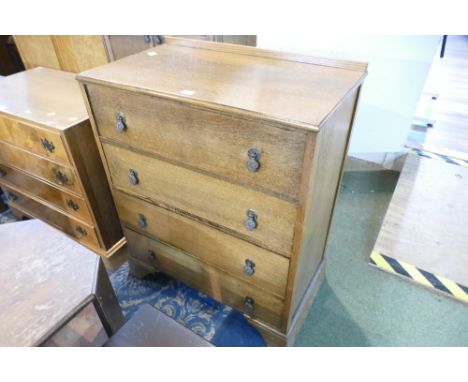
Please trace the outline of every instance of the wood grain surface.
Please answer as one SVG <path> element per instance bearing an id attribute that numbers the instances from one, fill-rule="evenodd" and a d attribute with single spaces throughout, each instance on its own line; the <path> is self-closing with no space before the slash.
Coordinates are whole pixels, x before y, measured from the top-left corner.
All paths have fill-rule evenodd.
<path id="1" fill-rule="evenodd" d="M 25 194 L 29 196 L 33 195 L 40 199 L 73 216 L 92 225 L 93 221 L 86 201 L 82 198 L 71 194 L 43 182 L 20 171 L 4 165 L 0 165 L 0 169 L 5 174 L 0 179 L 0 183 L 10 188 L 22 190 Z"/>
<path id="2" fill-rule="evenodd" d="M 152 264 L 158 270 L 174 277 L 190 286 L 210 295 L 218 300 L 234 307 L 242 312 L 247 313 L 244 306 L 245 298 L 250 296 L 254 301 L 254 306 L 251 317 L 258 317 L 276 327 L 281 327 L 283 303 L 279 298 L 220 271 L 175 248 L 138 234 L 131 230 L 125 228 L 125 233 L 132 256 L 130 262 L 134 258 L 147 264 Z M 149 250 L 154 252 L 154 261 L 149 255 Z"/>
<path id="3" fill-rule="evenodd" d="M 197 258 L 234 276 L 280 297 L 284 298 L 289 261 L 283 257 L 268 251 L 215 229 L 164 209 L 117 191 L 115 195 L 116 204 L 123 224 L 138 232 L 146 234 L 188 253 Z M 245 274 L 246 260 L 252 261 L 254 265 L 254 273 L 250 276 Z M 144 224 L 140 223 L 143 218 Z"/>
<path id="4" fill-rule="evenodd" d="M 2 282 L 2 290 L 0 294 L 0 346 L 34 346 L 40 344 L 45 336 L 50 332 L 72 311 L 92 294 L 94 277 L 98 265 L 99 257 L 91 251 L 67 237 L 61 232 L 36 219 L 25 222 L 19 222 L 0 225 L 0 258 L 0 278 Z"/>
<path id="5" fill-rule="evenodd" d="M 102 36 L 97 35 L 56 35 L 52 37 L 56 54 L 59 62 L 61 70 L 76 73 L 102 65 L 106 64 L 108 60 Z"/>
<path id="6" fill-rule="evenodd" d="M 0 141 L 0 162 L 42 179 L 55 185 L 59 185 L 73 193 L 79 195 L 83 194 L 80 184 L 76 181 L 76 177 L 72 168 L 63 166 L 59 164 L 17 147 Z M 58 174 L 63 174 L 66 178 L 61 178 Z"/>
<path id="7" fill-rule="evenodd" d="M 468 257 L 465 252 L 468 245 L 468 237 L 466 233 L 466 228 L 468 221 L 467 209 L 468 201 L 468 169 L 463 167 L 450 164 L 431 159 L 408 155 L 386 214 L 374 248 L 377 252 L 407 263 L 429 272 L 468 286 Z"/>
<path id="8" fill-rule="evenodd" d="M 38 67 L 34 69 L 18 73 L 4 78 L 0 87 L 0 116 L 9 116 L 19 120 L 30 122 L 46 128 L 50 126 L 57 130 L 62 130 L 88 119 L 88 116 L 82 96 L 74 74 L 61 71 Z"/>
<path id="9" fill-rule="evenodd" d="M 155 153 L 170 161 L 193 167 L 224 178 L 278 194 L 293 200 L 297 198 L 305 146 L 305 131 L 276 128 L 270 126 L 242 119 L 236 119 L 234 116 L 195 109 L 187 105 L 157 97 L 135 94 L 106 87 L 90 85 L 86 88 L 93 110 L 93 114 L 100 135 L 125 144 L 131 143 L 133 147 Z M 257 172 L 251 172 L 247 169 L 248 151 L 251 147 L 260 151 L 260 167 Z M 116 113 L 124 113 L 126 129 L 121 133 L 116 130 Z"/>
<path id="10" fill-rule="evenodd" d="M 47 129 L 41 128 L 28 124 L 17 121 L 11 118 L 0 118 L 0 140 L 14 144 L 44 157 L 49 158 L 65 165 L 70 165 L 67 153 L 63 144 L 60 134 L 51 131 Z"/>
<path id="11" fill-rule="evenodd" d="M 289 55 L 279 53 L 268 55 L 268 51 L 233 44 L 237 52 L 232 52 L 210 49 L 211 44 L 199 41 L 197 47 L 173 44 L 169 41 L 152 49 L 148 52 L 142 52 L 79 74 L 78 79 L 85 82 L 105 83 L 116 87 L 140 91 L 183 100 L 188 103 L 194 103 L 208 106 L 219 105 L 223 110 L 240 112 L 242 110 L 258 117 L 266 116 L 271 119 L 314 129 L 322 124 L 346 94 L 363 79 L 365 67 L 348 69 L 283 59 Z M 265 52 L 263 57 L 257 52 Z"/>
<path id="12" fill-rule="evenodd" d="M 56 69 L 60 70 L 60 64 L 57 56 L 55 52 L 55 48 L 52 40 L 52 36 L 48 35 L 17 35 L 13 37 L 24 65 L 26 69 L 31 69 L 39 66 Z"/>
<path id="13" fill-rule="evenodd" d="M 153 47 L 153 43 L 152 36 L 148 35 L 107 35 L 106 38 L 108 45 L 109 50 L 112 52 L 113 60 L 117 60 Z"/>
<path id="14" fill-rule="evenodd" d="M 174 208 L 189 214 L 195 218 L 200 218 L 217 227 L 224 227 L 237 235 L 264 247 L 286 256 L 290 256 L 296 209 L 295 205 L 263 193 L 236 185 L 165 162 L 108 144 L 103 144 L 104 150 L 109 165 L 114 186 L 131 194 L 137 195 L 170 208 Z M 257 213 L 257 228 L 250 231 L 246 229 L 247 212 L 250 208 Z M 129 169 L 135 170 L 138 175 L 138 185 L 132 185 L 129 180 Z"/>
<path id="15" fill-rule="evenodd" d="M 94 227 L 82 221 L 80 221 L 54 208 L 50 205 L 43 204 L 39 200 L 31 198 L 27 196 L 19 190 L 14 190 L 2 185 L 2 189 L 6 192 L 10 205 L 27 213 L 27 215 L 40 219 L 47 223 L 71 236 L 75 239 L 93 248 L 99 248 L 100 246 Z"/>
<path id="16" fill-rule="evenodd" d="M 345 157 L 348 146 L 358 94 L 357 91 L 348 95 L 348 96 L 333 115 L 326 123 L 324 127 L 317 135 L 317 141 L 309 179 L 304 204 L 305 211 L 303 222 L 299 228 L 301 233 L 296 233 L 296 238 L 300 240 L 300 244 L 296 248 L 297 253 L 293 261 L 297 263 L 291 269 L 290 278 L 291 304 L 290 319 L 297 308 L 311 281 L 311 276 L 315 274 L 324 257 L 334 209 L 339 190 Z"/>

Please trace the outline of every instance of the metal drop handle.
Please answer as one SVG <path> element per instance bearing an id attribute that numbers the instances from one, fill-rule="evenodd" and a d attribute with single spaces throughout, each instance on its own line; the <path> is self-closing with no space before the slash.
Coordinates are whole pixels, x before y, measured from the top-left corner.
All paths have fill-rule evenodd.
<path id="1" fill-rule="evenodd" d="M 129 180 L 132 185 L 138 185 L 139 181 L 138 177 L 138 173 L 133 169 L 129 169 Z"/>
<path id="2" fill-rule="evenodd" d="M 255 264 L 252 260 L 248 259 L 245 260 L 244 273 L 245 275 L 250 277 L 251 276 L 255 273 Z"/>
<path id="3" fill-rule="evenodd" d="M 116 117 L 116 122 L 115 127 L 117 131 L 117 132 L 122 133 L 126 130 L 126 120 L 125 116 L 123 112 L 117 112 Z"/>
<path id="4" fill-rule="evenodd" d="M 147 221 L 146 216 L 140 213 L 138 219 L 138 226 L 143 229 L 147 227 Z"/>
<path id="5" fill-rule="evenodd" d="M 76 230 L 80 237 L 82 237 L 87 236 L 87 232 L 86 229 L 80 226 L 78 226 L 77 225 Z"/>
<path id="6" fill-rule="evenodd" d="M 67 206 L 75 211 L 77 211 L 79 209 L 79 205 L 72 200 L 70 199 L 69 198 L 66 202 Z"/>
<path id="7" fill-rule="evenodd" d="M 248 296 L 246 296 L 244 302 L 244 307 L 245 309 L 249 314 L 253 312 L 255 302 L 254 299 Z"/>
<path id="8" fill-rule="evenodd" d="M 53 143 L 49 141 L 45 138 L 41 138 L 41 143 L 42 145 L 45 150 L 51 152 L 49 153 L 53 153 L 55 149 L 55 147 Z"/>
<path id="9" fill-rule="evenodd" d="M 251 231 L 257 228 L 257 216 L 256 212 L 250 209 L 248 210 L 247 211 L 247 220 L 245 221 L 245 225 L 247 230 Z"/>
<path id="10" fill-rule="evenodd" d="M 259 170 L 260 166 L 260 156 L 261 156 L 260 152 L 261 151 L 256 148 L 251 148 L 248 150 L 248 154 L 247 167 L 250 172 L 256 172 Z"/>

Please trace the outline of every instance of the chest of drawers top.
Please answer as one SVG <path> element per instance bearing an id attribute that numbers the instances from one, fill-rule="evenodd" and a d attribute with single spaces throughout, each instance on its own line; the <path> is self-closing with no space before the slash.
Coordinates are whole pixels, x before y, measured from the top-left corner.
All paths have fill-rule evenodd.
<path id="1" fill-rule="evenodd" d="M 346 95 L 362 82 L 366 71 L 366 64 L 267 51 L 251 47 L 193 41 L 167 37 L 163 45 L 84 72 L 78 75 L 80 81 L 106 84 L 123 89 L 170 98 L 259 119 L 282 122 L 308 129 L 316 129 L 324 123 L 327 117 Z"/>
<path id="2" fill-rule="evenodd" d="M 75 74 L 51 69 L 38 67 L 34 69 L 18 73 L 4 78 L 0 83 L 0 116 L 9 117 L 59 131 L 65 130 L 88 119 L 87 111 L 77 82 L 75 78 Z"/>

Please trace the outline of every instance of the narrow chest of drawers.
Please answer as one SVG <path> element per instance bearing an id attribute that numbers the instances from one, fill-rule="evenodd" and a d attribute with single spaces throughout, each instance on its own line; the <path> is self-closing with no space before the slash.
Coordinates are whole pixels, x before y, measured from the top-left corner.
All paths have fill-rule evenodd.
<path id="1" fill-rule="evenodd" d="M 38 68 L 3 78 L 0 83 L 0 185 L 3 189 L 11 206 L 25 215 L 38 218 L 61 230 L 84 245 L 105 257 L 109 257 L 123 246 L 125 241 L 102 163 L 99 154 L 81 93 L 73 74 L 44 68 Z"/>
<path id="2" fill-rule="evenodd" d="M 167 273 L 242 312 L 260 331 L 270 345 L 292 345 L 324 276 L 324 253 L 359 92 L 366 70 L 366 64 L 316 58 L 221 44 L 167 38 L 163 44 L 153 49 L 80 74 L 78 78 L 87 101 L 88 110 L 129 247 L 131 272 L 138 277 L 156 271 Z"/>

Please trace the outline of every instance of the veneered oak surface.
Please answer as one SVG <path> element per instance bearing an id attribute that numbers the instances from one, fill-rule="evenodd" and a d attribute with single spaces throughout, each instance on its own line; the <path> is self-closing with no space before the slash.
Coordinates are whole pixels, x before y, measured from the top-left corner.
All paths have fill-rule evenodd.
<path id="1" fill-rule="evenodd" d="M 2 188 L 9 199 L 9 203 L 14 207 L 19 209 L 28 215 L 42 220 L 68 234 L 78 241 L 86 244 L 95 249 L 100 247 L 96 233 L 93 227 L 84 222 L 79 221 L 72 217 L 67 215 L 62 212 L 39 202 L 25 195 L 20 191 L 11 189 L 3 185 Z"/>
<path id="2" fill-rule="evenodd" d="M 49 130 L 41 128 L 9 118 L 0 118 L 0 140 L 8 142 L 34 152 L 40 155 L 45 156 L 53 160 L 64 164 L 69 165 L 68 157 L 60 135 Z M 50 144 L 51 150 L 46 149 L 42 142 Z"/>
<path id="3" fill-rule="evenodd" d="M 107 87 L 88 85 L 87 90 L 100 136 L 126 144 L 131 143 L 133 147 L 155 153 L 170 161 L 178 162 L 219 176 L 281 195 L 296 200 L 304 157 L 306 133 L 301 130 L 278 128 L 215 112 L 193 108 L 175 101 L 117 90 Z M 260 168 L 255 172 L 251 172 L 247 169 L 248 151 L 251 147 L 260 150 Z M 121 134 L 115 129 L 117 111 L 125 114 L 126 129 Z"/>
<path id="4" fill-rule="evenodd" d="M 290 315 L 294 313 L 301 302 L 302 297 L 308 288 L 311 281 L 310 277 L 322 261 L 324 256 L 334 208 L 339 189 L 343 165 L 351 131 L 350 127 L 354 116 L 354 111 L 358 94 L 355 92 L 350 94 L 340 105 L 334 114 L 329 118 L 324 127 L 317 136 L 317 140 L 309 178 L 307 182 L 307 192 L 303 201 L 305 210 L 303 222 L 296 233 L 296 239 L 300 241 L 295 250 L 299 251 L 299 255 L 294 260 L 298 262 L 291 267 L 290 285 L 292 305 Z"/>
<path id="5" fill-rule="evenodd" d="M 98 35 L 45 35 L 41 36 L 27 35 L 16 35 L 14 38 L 24 64 L 27 70 L 40 66 L 71 72 L 78 72 L 104 64 L 108 62 L 106 47 L 103 38 Z"/>
<path id="6" fill-rule="evenodd" d="M 88 115 L 74 74 L 39 67 L 6 77 L 2 80 L 0 88 L 0 116 L 9 116 L 38 124 L 45 127 L 50 126 L 58 130 L 62 130 L 88 119 Z"/>
<path id="7" fill-rule="evenodd" d="M 98 35 L 59 35 L 57 36 L 52 36 L 57 56 L 62 70 L 75 73 L 108 63 L 108 59 L 102 37 Z"/>
<path id="8" fill-rule="evenodd" d="M 288 123 L 295 123 L 313 129 L 321 124 L 347 93 L 361 81 L 365 70 L 354 70 L 287 60 L 282 57 L 269 57 L 255 56 L 257 49 L 249 47 L 239 46 L 237 52 L 225 52 L 208 48 L 217 43 L 199 43 L 202 47 L 183 46 L 171 43 L 171 38 L 167 42 L 152 49 L 79 74 L 78 78 L 83 81 L 109 84 L 118 87 L 180 99 L 206 106 L 210 104 L 221 106 L 234 112 L 238 109 L 248 111 L 259 117 L 265 116 Z"/>
<path id="9" fill-rule="evenodd" d="M 265 321 L 275 326 L 281 326 L 283 303 L 279 298 L 220 271 L 177 249 L 138 234 L 129 229 L 125 229 L 125 233 L 128 243 L 129 249 L 137 260 L 153 265 L 156 269 L 172 276 L 189 285 L 211 295 L 216 299 L 224 302 L 244 312 L 245 297 L 248 296 L 254 299 L 254 308 L 251 314 L 253 318 L 260 317 Z M 149 250 L 153 251 L 154 259 L 149 256 Z"/>
<path id="10" fill-rule="evenodd" d="M 272 253 L 260 247 L 256 246 L 215 229 L 182 216 L 125 194 L 116 190 L 115 195 L 116 203 L 122 222 L 136 231 L 153 237 L 197 257 L 203 261 L 214 266 L 243 280 L 284 298 L 289 261 L 283 257 Z M 253 275 L 247 276 L 244 272 L 246 259 L 255 263 Z M 140 215 L 144 216 L 145 226 L 140 226 Z"/>
<path id="11" fill-rule="evenodd" d="M 26 69 L 30 69 L 39 66 L 56 69 L 60 70 L 60 64 L 58 60 L 52 38 L 50 35 L 18 35 L 13 37 L 21 57 L 21 58 Z"/>
<path id="12" fill-rule="evenodd" d="M 187 212 L 203 219 L 208 223 L 218 227 L 223 227 L 246 239 L 285 256 L 290 256 L 292 243 L 296 209 L 295 205 L 269 195 L 224 181 L 128 150 L 108 144 L 103 144 L 104 150 L 112 176 L 114 186 L 119 189 L 137 195 L 168 207 Z M 249 208 L 257 212 L 257 228 L 250 231 L 244 226 Z M 135 170 L 138 174 L 139 183 L 133 186 L 129 180 L 129 169 Z"/>
<path id="13" fill-rule="evenodd" d="M 33 195 L 47 203 L 51 204 L 57 208 L 89 224 L 94 224 L 86 202 L 83 198 L 71 194 L 45 183 L 18 170 L 15 170 L 2 164 L 0 168 L 4 173 L 5 175 L 0 178 L 0 185 L 4 185 L 10 188 L 22 190 L 30 196 Z"/>
<path id="14" fill-rule="evenodd" d="M 78 195 L 82 195 L 83 192 L 79 184 L 76 179 L 73 169 L 50 161 L 37 155 L 25 150 L 9 144 L 0 141 L 0 162 L 29 173 L 53 184 L 61 186 Z M 65 175 L 67 179 L 57 177 L 58 172 Z"/>
<path id="15" fill-rule="evenodd" d="M 152 36 L 148 35 L 107 35 L 106 38 L 108 44 L 108 48 L 112 55 L 113 60 L 117 60 L 122 58 L 142 51 L 150 48 L 154 46 Z"/>

